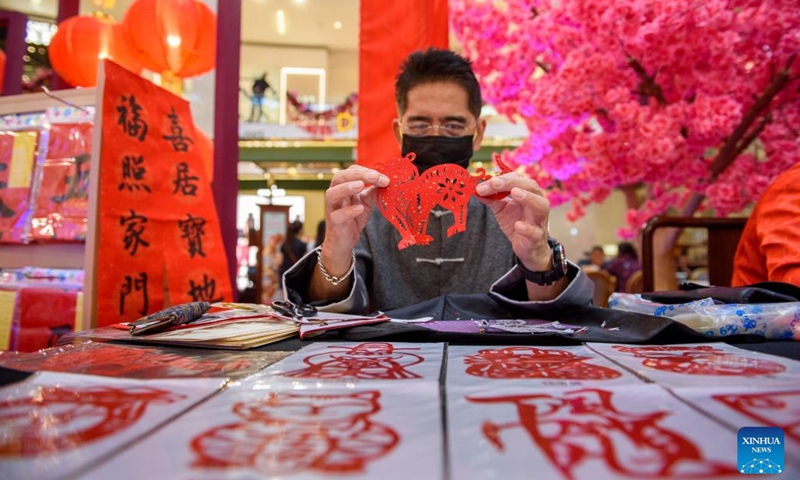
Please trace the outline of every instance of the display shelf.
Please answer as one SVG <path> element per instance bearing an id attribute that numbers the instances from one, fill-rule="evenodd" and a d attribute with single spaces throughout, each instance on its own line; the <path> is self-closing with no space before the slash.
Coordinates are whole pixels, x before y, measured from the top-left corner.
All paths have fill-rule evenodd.
<path id="1" fill-rule="evenodd" d="M 54 242 L 48 243 L 14 244 L 0 244 L 0 268 L 18 268 L 27 266 L 45 268 L 86 268 L 86 246 L 84 242 Z M 95 105 L 96 99 L 96 88 L 86 88 L 84 89 L 62 90 L 55 92 L 50 96 L 44 93 L 35 93 L 0 97 L 0 117 L 12 115 L 20 115 L 41 113 L 52 107 L 83 107 Z M 87 323 L 79 321 L 74 327 L 78 330 L 89 327 Z M 87 235 L 91 235 L 94 227 L 89 220 Z M 82 305 L 78 305 L 78 310 L 82 310 Z"/>

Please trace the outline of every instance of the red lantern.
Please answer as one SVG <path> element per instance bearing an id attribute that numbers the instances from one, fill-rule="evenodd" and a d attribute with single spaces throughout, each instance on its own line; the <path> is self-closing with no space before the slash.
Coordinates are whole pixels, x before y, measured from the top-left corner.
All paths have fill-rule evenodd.
<path id="1" fill-rule="evenodd" d="M 128 48 L 123 39 L 121 26 L 112 19 L 101 14 L 88 14 L 68 18 L 60 24 L 50 43 L 48 54 L 51 64 L 58 75 L 73 86 L 87 87 L 96 85 L 97 68 L 99 59 L 107 58 L 112 60 L 137 74 L 141 72 L 141 67 L 130 54 Z"/>
<path id="2" fill-rule="evenodd" d="M 167 73 L 183 78 L 198 75 L 212 69 L 215 64 L 216 38 L 216 16 L 211 9 L 199 0 L 136 0 L 128 9 L 122 22 L 126 39 L 135 58 L 146 68 L 157 73 Z"/>

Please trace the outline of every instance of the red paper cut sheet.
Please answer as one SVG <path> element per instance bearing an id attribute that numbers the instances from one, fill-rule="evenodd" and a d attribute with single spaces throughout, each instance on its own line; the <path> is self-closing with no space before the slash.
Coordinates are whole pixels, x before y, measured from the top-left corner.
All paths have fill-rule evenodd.
<path id="1" fill-rule="evenodd" d="M 785 459 L 800 469 L 800 387 L 757 389 L 744 385 L 727 387 L 684 387 L 670 389 L 678 396 L 709 415 L 737 430 L 744 426 L 775 426 L 783 429 L 785 441 Z"/>
<path id="2" fill-rule="evenodd" d="M 636 385 L 643 384 L 642 380 L 585 347 L 581 345 L 556 347 L 540 346 L 511 346 L 499 347 L 477 346 L 449 346 L 447 354 L 447 386 L 464 387 L 496 385 L 518 385 L 527 387 L 582 386 Z"/>
<path id="3" fill-rule="evenodd" d="M 57 373 L 40 373 L 22 382 L 0 389 L 0 423 L 2 430 L 0 437 L 0 478 L 30 478 L 43 479 L 71 477 L 78 470 L 92 465 L 126 443 L 138 437 L 219 389 L 224 383 L 218 379 L 144 381 Z"/>
<path id="4" fill-rule="evenodd" d="M 245 468 L 267 476 L 297 474 L 307 471 L 342 474 L 363 472 L 368 464 L 388 454 L 398 445 L 400 438 L 392 428 L 374 420 L 373 416 L 381 411 L 379 391 L 364 391 L 345 394 L 316 394 L 312 392 L 290 392 L 272 393 L 262 400 L 235 403 L 233 411 L 240 421 L 213 428 L 195 437 L 190 444 L 197 457 L 193 466 L 203 468 Z"/>
<path id="5" fill-rule="evenodd" d="M 319 342 L 304 348 L 266 370 L 264 375 L 273 375 L 295 379 L 338 379 L 376 381 L 438 380 L 441 370 L 443 350 L 443 344 L 411 344 L 380 342 L 358 343 L 325 343 Z"/>
<path id="6" fill-rule="evenodd" d="M 51 371 L 88 374 L 114 377 L 137 378 L 221 377 L 242 377 L 254 373 L 287 356 L 288 352 L 271 352 L 235 353 L 179 348 L 141 347 L 130 345 L 119 345 L 87 341 L 79 344 L 71 344 L 30 353 L 0 352 L 0 366 L 23 371 Z"/>
<path id="7" fill-rule="evenodd" d="M 53 240 L 68 241 L 85 240 L 88 211 L 88 194 L 92 132 L 93 124 L 88 122 L 76 123 L 55 124 L 51 126 L 46 157 L 37 170 L 36 185 L 38 192 L 36 196 L 35 209 L 31 218 L 30 239 L 35 240 Z"/>
<path id="8" fill-rule="evenodd" d="M 111 478 L 118 480 L 153 478 L 217 479 L 221 478 L 384 479 L 438 478 L 443 470 L 443 436 L 438 383 L 410 383 L 396 389 L 387 383 L 359 383 L 321 380 L 305 383 L 258 374 L 232 384 L 225 390 L 92 472 L 92 478 Z"/>
<path id="9" fill-rule="evenodd" d="M 27 241 L 26 234 L 26 226 L 30 215 L 29 208 L 29 194 L 31 190 L 33 172 L 39 151 L 42 134 L 38 129 L 29 130 L 0 131 L 0 243 L 22 243 Z"/>
<path id="10" fill-rule="evenodd" d="M 494 478 L 522 478 L 611 479 L 714 478 L 738 475 L 735 455 L 736 433 L 704 417 L 657 386 L 643 385 L 611 389 L 591 388 L 546 390 L 539 393 L 525 393 L 521 389 L 500 391 L 487 389 L 477 393 L 470 393 L 449 405 L 448 419 L 451 450 L 453 457 L 451 478 L 482 478 L 480 474 L 491 468 Z M 451 389 L 447 399 L 456 397 Z"/>
<path id="11" fill-rule="evenodd" d="M 741 349 L 721 343 L 648 346 L 638 346 L 589 343 L 591 349 L 608 358 L 618 362 L 645 377 L 664 386 L 685 386 L 736 385 L 746 381 L 750 386 L 777 385 L 800 385 L 800 362 Z"/>
<path id="12" fill-rule="evenodd" d="M 377 190 L 377 202 L 379 210 L 401 235 L 401 240 L 397 246 L 400 250 L 413 245 L 429 245 L 433 238 L 427 234 L 428 219 L 433 208 L 438 205 L 454 213 L 455 224 L 447 229 L 448 237 L 466 230 L 467 212 L 467 205 L 478 184 L 491 178 L 482 167 L 476 170 L 476 175 L 472 175 L 464 168 L 455 164 L 444 164 L 432 167 L 420 175 L 417 167 L 413 162 L 416 156 L 413 152 L 385 163 L 378 163 L 374 168 L 390 178 L 390 185 Z M 502 162 L 500 155 L 495 154 L 493 158 L 504 174 L 512 170 Z M 495 200 L 507 196 L 507 192 L 483 198 Z"/>

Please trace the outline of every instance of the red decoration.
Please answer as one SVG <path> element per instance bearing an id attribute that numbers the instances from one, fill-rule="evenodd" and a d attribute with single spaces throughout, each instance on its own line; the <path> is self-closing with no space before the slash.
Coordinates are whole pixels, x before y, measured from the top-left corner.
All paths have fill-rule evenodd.
<path id="1" fill-rule="evenodd" d="M 377 196 L 379 209 L 384 216 L 400 233 L 402 238 L 398 245 L 399 250 L 414 245 L 429 245 L 433 238 L 427 234 L 427 223 L 432 209 L 438 204 L 454 213 L 455 224 L 448 229 L 447 237 L 465 231 L 469 198 L 475 193 L 475 187 L 481 182 L 493 178 L 482 168 L 477 169 L 474 176 L 461 166 L 454 164 L 443 164 L 430 168 L 420 175 L 417 167 L 413 162 L 416 156 L 413 152 L 404 157 L 399 157 L 387 163 L 378 163 L 374 168 L 390 178 L 390 186 L 378 190 Z M 495 154 L 494 159 L 503 174 L 512 171 L 502 161 L 499 155 Z M 482 198 L 493 200 L 504 198 L 508 193 L 505 192 Z"/>
<path id="2" fill-rule="evenodd" d="M 213 69 L 216 59 L 216 14 L 200 0 L 137 0 L 128 9 L 122 23 L 124 34 L 133 55 L 145 68 L 157 73 L 166 73 L 183 78 L 199 75 Z"/>
<path id="3" fill-rule="evenodd" d="M 621 352 L 633 354 L 636 358 L 644 358 L 642 365 L 646 367 L 668 372 L 693 375 L 750 376 L 767 375 L 781 373 L 787 369 L 780 363 L 731 354 L 719 349 L 709 346 L 670 346 L 630 347 L 614 346 L 613 348 Z"/>
<path id="4" fill-rule="evenodd" d="M 363 473 L 369 462 L 379 459 L 393 450 L 399 443 L 400 437 L 393 429 L 369 418 L 381 411 L 378 391 L 366 391 L 357 393 L 339 394 L 271 393 L 267 399 L 234 404 L 233 411 L 242 421 L 213 428 L 194 438 L 190 445 L 198 457 L 193 466 L 204 468 L 248 468 L 262 475 L 271 476 L 295 474 L 308 470 L 327 473 Z"/>
<path id="5" fill-rule="evenodd" d="M 200 128 L 196 127 L 195 132 L 194 144 L 202 160 L 207 176 L 209 182 L 213 182 L 214 172 L 214 143 Z"/>
<path id="6" fill-rule="evenodd" d="M 309 366 L 303 369 L 285 373 L 284 375 L 290 377 L 335 379 L 342 378 L 396 380 L 420 378 L 418 374 L 407 370 L 406 368 L 423 362 L 423 357 L 409 352 L 418 348 L 395 348 L 391 343 L 363 343 L 353 347 L 337 346 L 328 347 L 335 350 L 328 353 L 320 353 L 307 357 L 302 361 Z"/>
<path id="7" fill-rule="evenodd" d="M 84 444 L 109 436 L 133 426 L 141 417 L 150 403 L 172 403 L 184 397 L 162 390 L 148 387 L 136 388 L 93 387 L 89 388 L 74 388 L 50 386 L 41 388 L 36 396 L 0 401 L 0 423 L 5 431 L 0 438 L 0 457 L 46 456 L 80 447 Z"/>
<path id="8" fill-rule="evenodd" d="M 21 352 L 32 352 L 37 350 L 55 346 L 60 336 L 75 330 L 75 320 L 78 297 L 76 291 L 62 291 L 54 288 L 38 287 L 26 287 L 19 290 L 19 314 L 20 322 L 17 340 L 17 350 Z"/>
<path id="9" fill-rule="evenodd" d="M 484 398 L 466 397 L 470 402 L 486 404 L 511 403 L 516 407 L 520 418 L 519 422 L 502 424 L 488 421 L 483 424 L 483 433 L 486 439 L 500 451 L 505 450 L 501 435 L 502 431 L 511 428 L 523 428 L 565 478 L 576 478 L 578 468 L 589 462 L 601 461 L 615 474 L 632 478 L 676 478 L 691 472 L 691 476 L 706 477 L 736 473 L 735 467 L 707 460 L 692 441 L 660 425 L 671 413 L 654 408 L 654 412 L 632 413 L 618 410 L 612 404 L 612 392 L 599 389 L 582 389 L 556 395 L 544 394 L 514 395 Z"/>
<path id="10" fill-rule="evenodd" d="M 769 426 L 777 426 L 783 429 L 786 436 L 800 443 L 800 412 L 797 407 L 800 403 L 800 389 L 790 391 L 780 391 L 739 394 L 725 394 L 713 395 L 712 398 L 738 411 L 757 422 Z M 791 416 L 789 421 L 786 416 Z"/>
<path id="11" fill-rule="evenodd" d="M 3 88 L 4 82 L 5 71 L 6 61 L 6 57 L 5 53 L 1 50 L 0 51 L 0 91 L 1 93 Z"/>
<path id="12" fill-rule="evenodd" d="M 619 371 L 606 367 L 585 363 L 592 357 L 578 356 L 571 352 L 563 350 L 548 350 L 531 347 L 509 347 L 500 349 L 490 349 L 480 350 L 477 354 L 465 357 L 465 362 L 468 366 L 466 373 L 478 377 L 502 379 L 558 379 L 581 380 L 605 380 L 617 378 L 622 375 Z"/>
<path id="13" fill-rule="evenodd" d="M 48 56 L 53 67 L 60 77 L 70 84 L 77 87 L 87 87 L 96 85 L 98 59 L 108 58 L 137 74 L 141 72 L 141 65 L 132 56 L 123 38 L 120 25 L 111 19 L 100 14 L 88 14 L 69 18 L 58 25 L 58 30 L 52 39 L 48 51 Z"/>

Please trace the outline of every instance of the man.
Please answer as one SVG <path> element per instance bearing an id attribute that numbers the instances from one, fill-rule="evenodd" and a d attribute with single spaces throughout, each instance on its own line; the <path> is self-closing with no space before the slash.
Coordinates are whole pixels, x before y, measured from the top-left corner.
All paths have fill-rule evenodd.
<path id="1" fill-rule="evenodd" d="M 573 263 L 566 263 L 561 246 L 548 243 L 549 204 L 536 182 L 515 173 L 501 175 L 476 186 L 477 196 L 488 197 L 499 192 L 511 193 L 501 200 L 469 200 L 466 231 L 447 238 L 446 231 L 455 221 L 449 211 L 434 209 L 428 222 L 427 234 L 433 237 L 430 245 L 398 249 L 400 235 L 375 207 L 376 189 L 389 186 L 389 178 L 377 171 L 356 164 L 335 174 L 326 195 L 326 237 L 323 245 L 305 257 L 283 277 L 289 300 L 311 302 L 324 311 L 361 313 L 399 308 L 442 295 L 456 293 L 489 293 L 498 302 L 531 310 L 590 303 L 593 286 Z M 394 132 L 402 147 L 402 154 L 416 153 L 415 163 L 420 171 L 442 163 L 456 163 L 466 168 L 474 150 L 480 148 L 487 122 L 479 117 L 482 104 L 480 88 L 468 61 L 451 51 L 431 49 L 410 54 L 396 80 L 396 98 L 399 118 L 394 121 Z"/>

